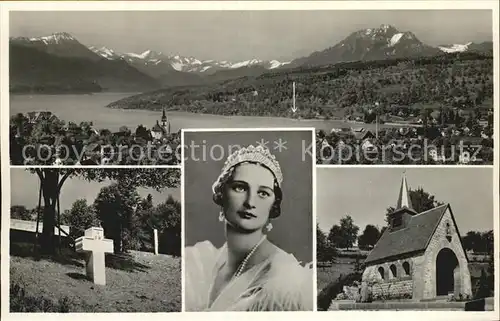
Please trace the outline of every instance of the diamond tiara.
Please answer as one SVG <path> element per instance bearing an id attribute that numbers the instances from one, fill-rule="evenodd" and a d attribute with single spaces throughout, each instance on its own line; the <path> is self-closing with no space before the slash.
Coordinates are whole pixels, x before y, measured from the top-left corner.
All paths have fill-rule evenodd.
<path id="1" fill-rule="evenodd" d="M 232 167 L 238 164 L 245 162 L 252 162 L 259 163 L 265 166 L 271 170 L 276 178 L 276 179 L 280 187 L 283 180 L 283 175 L 279 164 L 274 155 L 272 155 L 268 149 L 261 146 L 253 147 L 255 146 L 251 145 L 250 146 L 242 148 L 230 155 L 227 159 L 223 167 L 222 172 L 223 173 L 230 169 Z"/>

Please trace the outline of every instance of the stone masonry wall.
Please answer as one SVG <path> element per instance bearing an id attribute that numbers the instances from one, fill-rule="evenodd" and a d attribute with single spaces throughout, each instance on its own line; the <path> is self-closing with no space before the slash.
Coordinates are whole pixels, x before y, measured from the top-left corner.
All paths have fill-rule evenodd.
<path id="1" fill-rule="evenodd" d="M 463 295 L 472 295 L 471 282 L 466 255 L 462 248 L 461 243 L 453 222 L 449 208 L 447 209 L 432 238 L 424 254 L 425 260 L 423 266 L 421 277 L 415 279 L 415 281 L 421 283 L 415 286 L 423 289 L 423 298 L 428 299 L 436 297 L 436 262 L 438 253 L 445 248 L 451 249 L 456 255 L 459 265 L 458 273 L 455 278 L 455 282 L 459 282 L 459 292 Z M 450 232 L 451 239 L 447 240 L 446 223 L 449 223 L 450 227 Z"/>
<path id="2" fill-rule="evenodd" d="M 386 299 L 410 299 L 413 297 L 414 289 L 414 283 L 412 277 L 415 267 L 414 258 L 407 258 L 405 259 L 395 260 L 376 265 L 368 266 L 365 270 L 362 277 L 362 281 L 370 287 L 374 300 Z M 402 265 L 406 262 L 409 266 L 409 273 L 408 275 Z M 396 275 L 394 276 L 390 266 L 394 265 L 396 269 Z M 378 270 L 383 267 L 384 276 L 383 278 Z"/>
<path id="3" fill-rule="evenodd" d="M 413 280 L 404 280 L 402 281 L 395 281 L 391 282 L 377 283 L 372 286 L 372 293 L 374 301 L 375 300 L 412 299 L 413 285 Z"/>

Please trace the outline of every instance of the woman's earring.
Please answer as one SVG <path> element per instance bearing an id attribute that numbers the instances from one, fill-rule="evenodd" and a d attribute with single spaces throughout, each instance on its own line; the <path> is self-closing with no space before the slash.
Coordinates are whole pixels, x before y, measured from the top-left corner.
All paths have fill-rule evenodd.
<path id="1" fill-rule="evenodd" d="M 269 222 L 266 226 L 267 233 L 268 232 L 270 232 L 272 230 L 273 226 L 271 222 Z"/>
<path id="2" fill-rule="evenodd" d="M 224 214 L 222 210 L 221 210 L 219 214 L 219 221 L 222 222 L 224 221 Z"/>

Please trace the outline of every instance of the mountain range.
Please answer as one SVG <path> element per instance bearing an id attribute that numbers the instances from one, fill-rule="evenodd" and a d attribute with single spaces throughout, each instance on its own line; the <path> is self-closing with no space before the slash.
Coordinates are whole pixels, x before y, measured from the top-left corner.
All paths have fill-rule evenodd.
<path id="1" fill-rule="evenodd" d="M 10 79 L 11 91 L 15 92 L 52 90 L 64 92 L 79 91 L 148 91 L 164 87 L 179 86 L 202 85 L 247 76 L 258 76 L 271 70 L 278 71 L 291 68 L 327 65 L 343 62 L 356 61 L 381 60 L 395 58 L 430 56 L 469 51 L 492 54 L 493 46 L 492 42 L 441 45 L 436 47 L 423 44 L 412 31 L 401 32 L 393 26 L 384 24 L 378 27 L 355 31 L 334 46 L 288 62 L 254 59 L 232 62 L 228 61 L 202 60 L 192 57 L 165 54 L 151 49 L 140 53 L 121 53 L 106 47 L 87 47 L 71 35 L 65 32 L 35 38 L 19 37 L 10 39 Z"/>

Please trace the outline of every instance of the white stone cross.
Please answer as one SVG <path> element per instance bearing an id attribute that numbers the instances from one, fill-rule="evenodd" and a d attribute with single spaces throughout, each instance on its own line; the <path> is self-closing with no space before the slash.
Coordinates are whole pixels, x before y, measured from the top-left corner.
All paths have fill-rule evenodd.
<path id="1" fill-rule="evenodd" d="M 102 228 L 98 227 L 92 227 L 84 231 L 85 232 L 84 236 L 77 238 L 75 242 L 76 250 L 78 252 L 84 252 L 86 255 L 86 274 L 95 284 L 106 285 L 105 268 L 105 253 L 113 253 L 113 240 L 107 239 L 104 238 L 104 232 Z"/>

